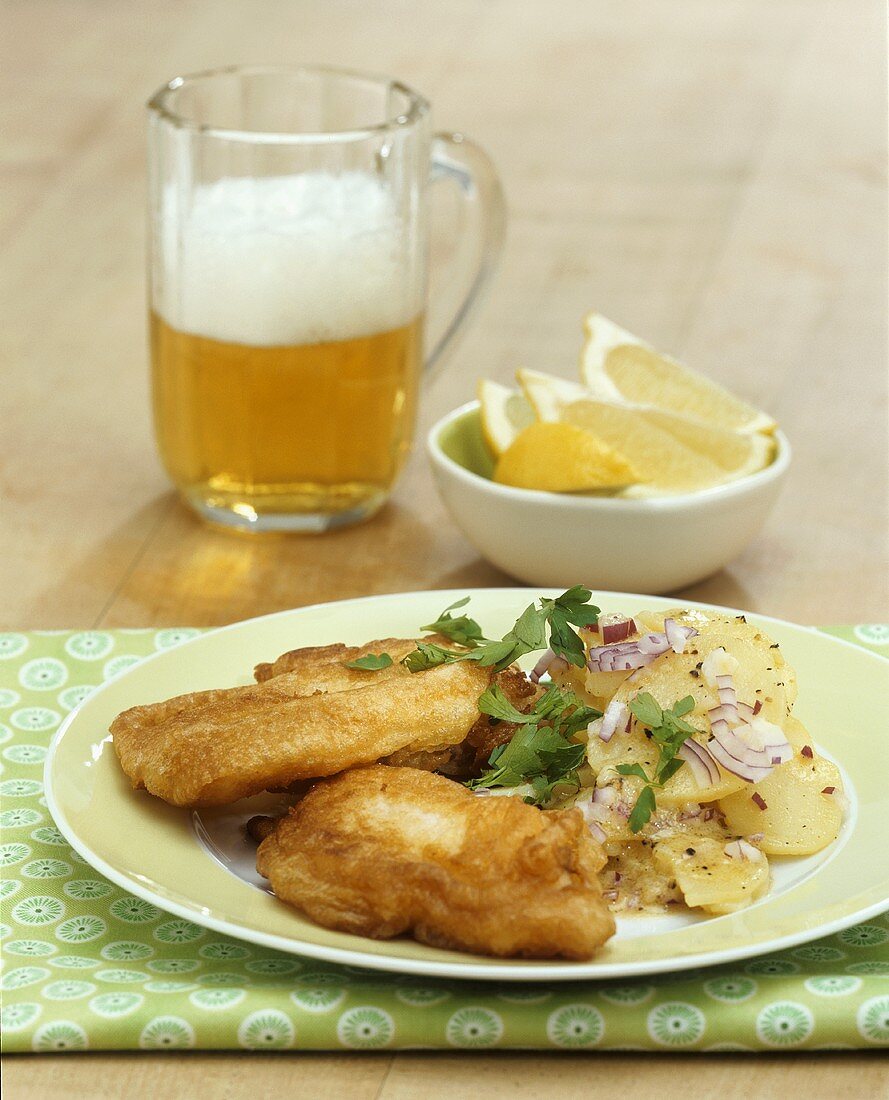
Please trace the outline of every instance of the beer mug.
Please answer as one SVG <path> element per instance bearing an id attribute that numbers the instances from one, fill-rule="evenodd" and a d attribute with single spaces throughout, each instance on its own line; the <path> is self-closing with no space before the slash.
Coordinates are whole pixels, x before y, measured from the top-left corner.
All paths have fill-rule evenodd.
<path id="1" fill-rule="evenodd" d="M 411 447 L 421 369 L 439 359 L 492 271 L 502 245 L 504 214 L 499 180 L 485 153 L 458 134 L 431 134 L 429 104 L 407 86 L 386 78 L 321 68 L 237 67 L 173 79 L 149 101 L 149 232 L 150 332 L 154 418 L 159 451 L 168 474 L 186 501 L 210 522 L 248 530 L 322 531 L 373 515 L 386 499 Z M 462 200 L 463 226 L 453 262 L 464 270 L 450 282 L 462 288 L 440 333 L 425 335 L 430 183 L 452 180 Z"/>

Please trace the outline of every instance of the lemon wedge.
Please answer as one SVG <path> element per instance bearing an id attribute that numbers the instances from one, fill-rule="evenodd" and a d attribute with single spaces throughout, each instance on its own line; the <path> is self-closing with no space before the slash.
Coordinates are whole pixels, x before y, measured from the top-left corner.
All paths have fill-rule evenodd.
<path id="1" fill-rule="evenodd" d="M 555 492 L 578 492 L 621 488 L 637 481 L 636 471 L 617 451 L 582 428 L 570 423 L 556 423 L 539 421 L 524 429 L 500 457 L 495 470 L 494 481 L 509 486 Z"/>
<path id="2" fill-rule="evenodd" d="M 606 401 L 648 405 L 702 422 L 712 427 L 745 433 L 772 432 L 778 426 L 771 417 L 742 400 L 711 380 L 671 358 L 658 352 L 646 343 L 597 313 L 590 313 L 585 321 L 587 337 L 581 356 L 581 378 L 595 398 Z"/>
<path id="3" fill-rule="evenodd" d="M 592 395 L 588 387 L 542 372 L 525 369 L 519 369 L 516 373 L 516 378 L 528 403 L 537 419 L 552 422 L 560 421 L 565 407 L 579 400 L 589 399 Z"/>
<path id="4" fill-rule="evenodd" d="M 517 377 L 530 404 L 541 421 L 582 429 L 600 444 L 629 457 L 636 475 L 636 482 L 626 489 L 623 495 L 637 497 L 693 492 L 739 478 L 764 467 L 771 459 L 774 445 L 771 437 L 724 430 L 658 408 L 597 399 L 585 387 L 539 372 L 520 370 Z"/>
<path id="5" fill-rule="evenodd" d="M 646 408 L 641 413 L 649 423 L 668 432 L 686 447 L 710 459 L 723 469 L 727 480 L 743 477 L 761 470 L 771 462 L 775 452 L 775 442 L 772 436 L 757 432 L 746 433 L 713 427 L 692 419 L 658 409 Z"/>
<path id="6" fill-rule="evenodd" d="M 486 443 L 495 456 L 503 454 L 511 445 L 520 433 L 534 422 L 535 414 L 525 397 L 521 393 L 495 382 L 483 379 L 478 383 L 477 393 L 480 409 L 482 432 Z"/>

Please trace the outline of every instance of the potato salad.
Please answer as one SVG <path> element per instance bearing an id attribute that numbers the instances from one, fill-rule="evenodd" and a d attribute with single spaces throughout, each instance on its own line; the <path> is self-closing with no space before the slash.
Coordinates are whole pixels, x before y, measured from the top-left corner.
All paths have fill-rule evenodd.
<path id="1" fill-rule="evenodd" d="M 586 658 L 582 668 L 553 654 L 534 671 L 575 692 L 588 706 L 602 712 L 586 729 L 586 765 L 580 772 L 583 785 L 573 799 L 608 856 L 603 885 L 613 908 L 619 911 L 664 911 L 679 904 L 711 914 L 725 914 L 745 907 L 769 891 L 771 858 L 813 855 L 838 838 L 845 806 L 838 767 L 818 754 L 805 727 L 793 715 L 797 682 L 777 643 L 741 616 L 678 609 L 674 612 L 600 616 L 597 622 L 580 630 Z"/>

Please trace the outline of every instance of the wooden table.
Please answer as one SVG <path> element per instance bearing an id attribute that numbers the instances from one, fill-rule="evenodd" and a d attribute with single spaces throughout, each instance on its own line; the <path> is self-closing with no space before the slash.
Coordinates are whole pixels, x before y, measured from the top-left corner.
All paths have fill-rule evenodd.
<path id="1" fill-rule="evenodd" d="M 238 61 L 316 61 L 395 73 L 432 97 L 440 126 L 465 129 L 488 148 L 502 171 L 511 214 L 506 258 L 487 304 L 446 370 L 425 391 L 420 427 L 472 395 L 478 374 L 507 380 L 520 364 L 574 376 L 582 314 L 594 307 L 709 373 L 778 416 L 795 446 L 795 464 L 780 507 L 755 545 L 725 571 L 681 594 L 810 622 L 887 621 L 886 265 L 881 7 L 873 0 L 522 0 L 377 0 L 251 0 L 7 1 L 5 6 L 3 269 L 3 522 L 0 532 L 3 625 L 16 628 L 215 624 L 315 601 L 397 590 L 509 583 L 466 544 L 436 499 L 422 449 L 417 450 L 388 508 L 368 525 L 325 537 L 253 538 L 221 534 L 201 526 L 171 493 L 155 456 L 149 419 L 144 319 L 142 102 L 172 74 Z M 589 1096 L 630 1090 L 632 1096 L 778 1096 L 790 1089 L 813 1098 L 879 1094 L 882 1065 L 862 1055 L 778 1058 L 406 1054 L 390 1056 L 106 1055 L 11 1060 L 4 1071 L 17 1097 L 156 1095 L 211 1097 L 259 1095 L 298 1081 L 300 1094 L 358 1097 Z"/>

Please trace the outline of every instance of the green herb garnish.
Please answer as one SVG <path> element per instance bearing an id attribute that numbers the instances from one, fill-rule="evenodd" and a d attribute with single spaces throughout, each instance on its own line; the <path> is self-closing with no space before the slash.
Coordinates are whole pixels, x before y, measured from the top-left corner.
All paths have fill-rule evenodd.
<path id="1" fill-rule="evenodd" d="M 346 663 L 346 667 L 356 669 L 371 671 L 377 671 L 389 667 L 393 664 L 393 659 L 389 654 L 385 653 L 379 654 L 368 654 Z"/>
<path id="2" fill-rule="evenodd" d="M 630 710 L 639 722 L 650 729 L 652 739 L 659 747 L 659 756 L 653 775 L 649 776 L 640 764 L 618 765 L 616 769 L 623 776 L 633 775 L 642 779 L 645 783 L 630 814 L 629 825 L 633 833 L 638 833 L 650 819 L 656 805 L 655 788 L 661 788 L 682 766 L 684 761 L 676 756 L 683 742 L 699 730 L 683 720 L 683 716 L 694 709 L 695 703 L 693 696 L 687 696 L 675 703 L 671 708 L 664 710 L 648 692 L 640 692 L 628 704 Z"/>
<path id="3" fill-rule="evenodd" d="M 418 642 L 417 647 L 402 659 L 402 663 L 413 673 L 436 667 L 443 664 L 450 663 L 460 658 L 461 654 L 445 649 L 441 646 L 433 643 Z"/>
<path id="4" fill-rule="evenodd" d="M 640 793 L 629 817 L 629 826 L 633 833 L 639 832 L 649 820 L 656 806 L 656 802 L 654 790 L 651 785 L 646 785 Z"/>
<path id="5" fill-rule="evenodd" d="M 465 615 L 453 616 L 449 613 L 469 603 L 470 597 L 466 596 L 450 605 L 442 612 L 436 621 L 420 628 L 424 630 L 444 635 L 459 645 L 472 649 L 488 641 L 484 637 L 480 626 L 477 621 Z"/>
<path id="6" fill-rule="evenodd" d="M 547 805 L 553 801 L 556 787 L 563 787 L 566 793 L 580 786 L 576 771 L 585 758 L 585 746 L 570 739 L 601 714 L 598 710 L 585 706 L 573 692 L 554 686 L 548 689 L 527 713 L 518 711 L 509 701 L 499 685 L 493 684 L 478 698 L 479 711 L 499 721 L 506 721 L 520 726 L 509 743 L 495 748 L 489 759 L 490 768 L 480 778 L 467 782 L 471 789 L 498 787 L 508 788 L 528 784 L 533 791 L 524 801 L 538 805 Z"/>
<path id="7" fill-rule="evenodd" d="M 550 627 L 550 646 L 556 654 L 578 668 L 584 667 L 586 660 L 583 643 L 571 626 L 586 627 L 598 623 L 599 608 L 589 603 L 592 593 L 588 588 L 577 584 L 554 600 L 541 599 L 541 612 L 546 618 Z"/>
<path id="8" fill-rule="evenodd" d="M 468 598 L 458 601 L 444 610 L 436 622 L 422 628 L 443 633 L 468 649 L 458 653 L 432 643 L 418 643 L 418 647 L 404 658 L 403 663 L 413 673 L 443 664 L 466 660 L 501 671 L 524 655 L 546 648 L 548 627 L 550 636 L 549 643 L 555 654 L 577 667 L 583 667 L 585 660 L 583 643 L 571 626 L 589 626 L 598 621 L 599 609 L 590 603 L 592 592 L 583 586 L 574 586 L 555 599 L 541 599 L 538 606 L 532 603 L 525 609 L 512 628 L 499 642 L 483 638 L 479 624 L 466 616 L 452 617 L 450 611 L 466 605 Z"/>

